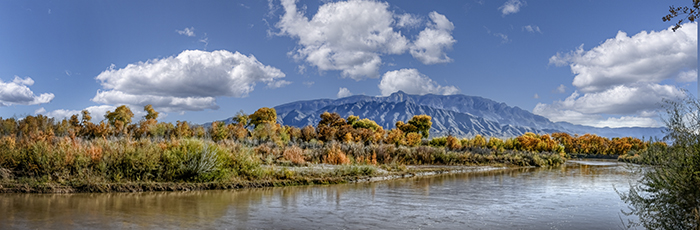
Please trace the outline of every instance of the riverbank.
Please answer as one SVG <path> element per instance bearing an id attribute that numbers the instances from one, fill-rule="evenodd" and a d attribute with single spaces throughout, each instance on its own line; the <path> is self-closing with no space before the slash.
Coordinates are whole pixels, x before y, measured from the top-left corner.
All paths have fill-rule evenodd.
<path id="1" fill-rule="evenodd" d="M 300 167 L 292 166 L 279 166 L 275 165 L 261 166 L 268 172 L 275 174 L 277 178 L 271 178 L 256 180 L 249 180 L 239 179 L 228 181 L 206 182 L 134 182 L 112 183 L 60 183 L 27 178 L 14 179 L 7 169 L 0 169 L 0 193 L 93 193 L 126 192 L 182 191 L 213 190 L 254 188 L 311 185 L 354 183 L 372 182 L 396 179 L 459 173 L 474 173 L 507 169 L 505 166 L 454 166 L 434 165 L 396 166 L 384 165 L 380 166 L 364 165 L 342 165 L 315 164 Z"/>
<path id="2" fill-rule="evenodd" d="M 43 193 L 100 192 L 176 191 L 264 187 L 318 184 L 333 184 L 443 173 L 474 170 L 468 167 L 490 166 L 495 167 L 530 167 L 553 166 L 563 164 L 566 160 L 562 153 L 521 151 L 487 148 L 450 149 L 446 147 L 424 146 L 413 147 L 390 144 L 371 144 L 332 141 L 328 143 L 309 142 L 283 144 L 244 142 L 226 140 L 217 142 L 201 139 L 173 139 L 169 140 L 116 138 L 87 140 L 67 137 L 32 141 L 22 140 L 17 142 L 12 138 L 5 137 L 0 140 L 0 192 Z"/>

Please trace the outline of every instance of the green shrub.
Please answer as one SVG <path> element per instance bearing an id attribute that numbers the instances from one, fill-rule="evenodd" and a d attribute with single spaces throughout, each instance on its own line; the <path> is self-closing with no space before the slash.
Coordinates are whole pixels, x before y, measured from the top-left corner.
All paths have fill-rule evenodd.
<path id="1" fill-rule="evenodd" d="M 435 147 L 444 147 L 446 145 L 447 141 L 447 137 L 436 137 L 438 138 L 433 138 L 433 139 L 429 141 L 429 145 Z"/>

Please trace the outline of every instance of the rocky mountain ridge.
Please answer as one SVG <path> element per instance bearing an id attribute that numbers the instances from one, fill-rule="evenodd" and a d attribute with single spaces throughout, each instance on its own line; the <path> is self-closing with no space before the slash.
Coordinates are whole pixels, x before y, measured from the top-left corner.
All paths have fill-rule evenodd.
<path id="1" fill-rule="evenodd" d="M 386 129 L 392 129 L 397 121 L 408 121 L 413 115 L 426 114 L 432 117 L 433 126 L 430 131 L 432 136 L 452 135 L 459 136 L 472 136 L 479 134 L 486 136 L 505 137 L 519 136 L 526 132 L 542 133 L 563 132 L 580 135 L 590 133 L 611 138 L 616 137 L 630 136 L 639 138 L 662 137 L 663 128 L 643 128 L 639 127 L 621 128 L 599 128 L 572 124 L 564 122 L 553 122 L 548 119 L 517 107 L 511 107 L 504 103 L 477 96 L 457 95 L 411 95 L 400 91 L 385 97 L 378 97 L 358 95 L 337 99 L 322 99 L 292 102 L 274 107 L 278 114 L 278 120 L 279 124 L 301 127 L 308 125 L 316 125 L 320 120 L 320 115 L 324 112 L 335 112 L 344 117 L 355 115 L 373 120 Z M 224 122 L 232 122 L 230 118 Z"/>

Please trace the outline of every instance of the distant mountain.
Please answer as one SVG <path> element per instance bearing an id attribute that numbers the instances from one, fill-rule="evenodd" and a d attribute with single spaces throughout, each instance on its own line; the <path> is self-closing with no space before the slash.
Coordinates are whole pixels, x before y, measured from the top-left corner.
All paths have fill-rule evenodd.
<path id="1" fill-rule="evenodd" d="M 415 115 L 424 114 L 429 114 L 432 118 L 433 125 L 430 131 L 432 134 L 443 135 L 451 134 L 458 136 L 472 136 L 478 134 L 489 136 L 515 136 L 527 132 L 542 132 L 534 128 L 508 125 L 503 125 L 491 120 L 465 113 L 460 113 L 449 110 L 441 109 L 417 104 L 409 100 L 396 102 L 362 101 L 351 103 L 336 105 L 329 105 L 315 111 L 304 113 L 298 110 L 293 110 L 280 118 L 282 124 L 290 125 L 300 127 L 307 125 L 313 125 L 319 123 L 321 113 L 326 112 L 335 112 L 344 117 L 351 115 L 355 115 L 373 120 L 386 129 L 393 128 L 397 121 L 406 121 L 410 119 Z"/>
<path id="2" fill-rule="evenodd" d="M 373 120 L 386 129 L 392 129 L 397 121 L 408 121 L 413 115 L 426 114 L 432 117 L 433 126 L 430 131 L 432 136 L 438 136 L 451 134 L 457 136 L 472 136 L 479 134 L 487 136 L 506 137 L 518 136 L 526 132 L 542 133 L 565 132 L 572 134 L 581 134 L 590 133 L 608 137 L 632 136 L 640 138 L 662 137 L 662 128 L 599 128 L 572 124 L 564 122 L 553 122 L 546 118 L 522 109 L 481 97 L 461 95 L 410 95 L 400 91 L 385 97 L 376 97 L 360 95 L 337 99 L 323 99 L 292 102 L 274 107 L 278 114 L 278 122 L 285 125 L 300 127 L 319 124 L 320 116 L 323 112 L 335 112 L 344 117 L 355 115 Z M 232 122 L 228 118 L 225 122 Z"/>
<path id="3" fill-rule="evenodd" d="M 566 130 L 572 130 L 579 134 L 588 133 L 594 133 L 600 136 L 611 137 L 628 137 L 626 136 L 636 137 L 641 139 L 648 140 L 651 138 L 658 138 L 660 139 L 665 136 L 664 132 L 665 128 L 656 128 L 634 127 L 612 128 L 598 128 L 589 126 L 577 125 L 566 122 L 556 122 L 556 124 L 560 125 Z"/>

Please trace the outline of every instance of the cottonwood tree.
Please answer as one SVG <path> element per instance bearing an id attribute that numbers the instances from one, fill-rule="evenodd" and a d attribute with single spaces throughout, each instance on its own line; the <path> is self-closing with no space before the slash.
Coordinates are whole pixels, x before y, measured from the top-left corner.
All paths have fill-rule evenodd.
<path id="1" fill-rule="evenodd" d="M 81 124 L 84 125 L 85 125 L 90 122 L 92 118 L 90 112 L 87 110 L 82 110 L 81 113 Z"/>
<path id="2" fill-rule="evenodd" d="M 346 120 L 341 117 L 338 113 L 333 113 L 325 112 L 320 115 L 321 121 L 320 120 L 317 127 L 318 135 L 319 139 L 323 141 L 329 141 L 338 139 L 336 135 L 340 134 L 340 129 L 347 124 Z"/>
<path id="3" fill-rule="evenodd" d="M 277 114 L 275 109 L 274 108 L 262 107 L 249 116 L 250 121 L 250 125 L 251 124 L 257 127 L 259 125 L 264 123 L 275 124 L 277 119 Z"/>
<path id="4" fill-rule="evenodd" d="M 312 140 L 317 138 L 316 130 L 313 126 L 309 125 L 308 125 L 301 129 L 301 137 L 304 141 L 308 142 Z"/>
<path id="5" fill-rule="evenodd" d="M 424 115 L 414 115 L 412 119 L 408 121 L 408 124 L 413 125 L 417 130 L 423 137 L 424 138 L 428 138 L 429 136 L 429 129 L 431 128 L 432 124 L 431 120 L 431 116 L 423 114 Z"/>
<path id="6" fill-rule="evenodd" d="M 146 120 L 151 120 L 149 119 L 157 120 L 158 116 L 159 116 L 159 112 L 156 112 L 153 108 L 151 104 L 144 106 L 144 111 L 148 113 L 147 114 L 145 117 Z"/>
<path id="7" fill-rule="evenodd" d="M 110 125 L 114 126 L 118 131 L 122 131 L 124 127 L 130 123 L 131 123 L 132 119 L 134 115 L 132 111 L 126 105 L 122 105 L 118 107 L 117 107 L 114 112 L 108 111 L 107 111 L 105 116 L 108 120 Z"/>
<path id="8" fill-rule="evenodd" d="M 414 115 L 406 124 L 402 121 L 397 121 L 395 125 L 397 129 L 400 129 L 404 133 L 409 133 L 416 132 L 422 135 L 423 138 L 429 138 L 429 130 L 432 126 L 431 117 L 427 115 Z"/>
<path id="9" fill-rule="evenodd" d="M 247 114 L 242 110 L 240 110 L 233 118 L 233 122 L 237 124 L 241 125 L 245 127 L 248 127 L 250 119 L 249 115 Z"/>

